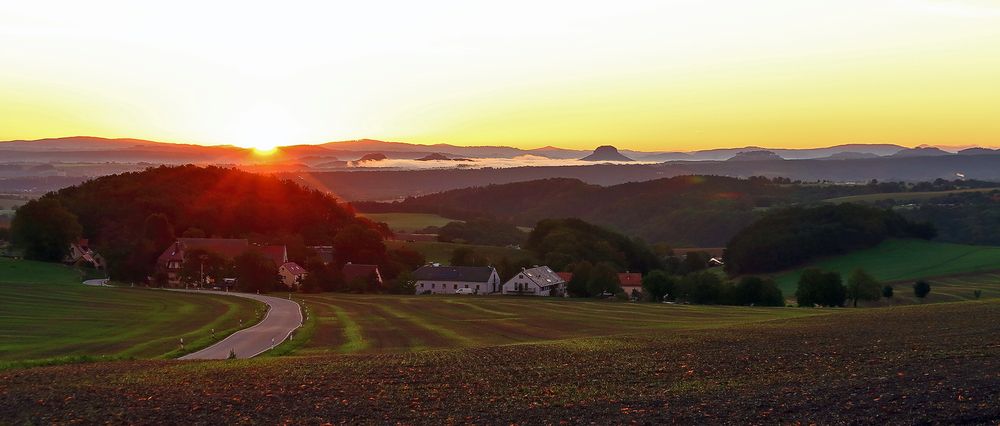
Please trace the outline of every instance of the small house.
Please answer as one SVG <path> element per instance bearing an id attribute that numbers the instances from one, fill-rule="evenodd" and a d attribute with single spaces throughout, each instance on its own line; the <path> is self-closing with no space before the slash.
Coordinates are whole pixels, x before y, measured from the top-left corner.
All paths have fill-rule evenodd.
<path id="1" fill-rule="evenodd" d="M 500 279 L 494 267 L 444 266 L 428 265 L 417 269 L 413 274 L 417 294 L 427 293 L 440 294 L 454 294 L 460 289 L 469 289 L 475 294 L 487 294 L 500 292 Z"/>
<path id="2" fill-rule="evenodd" d="M 290 289 L 296 289 L 300 286 L 302 281 L 307 276 L 307 271 L 295 262 L 286 262 L 279 267 L 278 272 L 282 282 L 286 286 Z"/>
<path id="3" fill-rule="evenodd" d="M 618 276 L 619 282 L 622 289 L 627 296 L 632 297 L 633 291 L 642 292 L 642 273 L 635 273 L 627 272 L 625 273 L 619 273 Z"/>
<path id="4" fill-rule="evenodd" d="M 547 266 L 538 266 L 528 269 L 522 269 L 522 271 L 503 284 L 502 291 L 503 295 L 522 295 L 539 296 L 562 295 L 566 294 L 566 280 Z"/>

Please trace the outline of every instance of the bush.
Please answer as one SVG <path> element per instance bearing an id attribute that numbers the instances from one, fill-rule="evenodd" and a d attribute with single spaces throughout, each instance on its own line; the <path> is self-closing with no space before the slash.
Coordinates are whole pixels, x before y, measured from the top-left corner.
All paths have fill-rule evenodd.
<path id="1" fill-rule="evenodd" d="M 917 298 L 924 299 L 931 290 L 931 286 L 927 281 L 923 280 L 918 280 L 913 286 L 914 294 Z"/>
<path id="2" fill-rule="evenodd" d="M 893 298 L 894 294 L 894 288 L 890 285 L 885 285 L 882 289 L 882 296 L 886 298 Z"/>

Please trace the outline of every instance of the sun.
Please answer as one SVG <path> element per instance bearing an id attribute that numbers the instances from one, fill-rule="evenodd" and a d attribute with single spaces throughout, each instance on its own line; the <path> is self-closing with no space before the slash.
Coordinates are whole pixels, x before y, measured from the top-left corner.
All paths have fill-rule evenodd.
<path id="1" fill-rule="evenodd" d="M 278 147 L 287 145 L 294 144 L 300 127 L 290 115 L 285 110 L 272 106 L 255 105 L 255 106 L 242 110 L 233 117 L 226 128 L 224 137 L 230 144 L 248 149 L 252 149 L 255 155 L 266 156 L 276 153 Z"/>

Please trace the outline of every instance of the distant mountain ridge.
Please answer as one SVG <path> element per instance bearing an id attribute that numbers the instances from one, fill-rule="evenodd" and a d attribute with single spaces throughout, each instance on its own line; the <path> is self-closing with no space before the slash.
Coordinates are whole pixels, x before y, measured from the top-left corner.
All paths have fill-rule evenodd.
<path id="1" fill-rule="evenodd" d="M 166 164 L 187 163 L 238 163 L 259 161 L 253 154 L 254 150 L 228 145 L 209 146 L 161 142 L 128 138 L 114 139 L 86 136 L 0 142 L 0 147 L 4 160 L 29 162 L 64 161 L 158 162 Z M 570 160 L 580 159 L 592 155 L 591 151 L 546 146 L 533 149 L 524 149 L 505 146 L 460 146 L 448 144 L 427 145 L 365 139 L 329 142 L 313 145 L 293 145 L 280 147 L 272 160 L 316 164 L 338 160 L 348 161 L 359 159 L 369 153 L 377 152 L 385 154 L 387 158 L 412 160 L 437 155 L 466 158 L 513 158 L 528 156 Z M 828 147 L 793 149 L 771 148 L 755 146 L 701 150 L 691 152 L 619 150 L 600 161 L 627 161 L 632 160 L 648 162 L 691 161 L 724 161 L 746 152 L 767 151 L 787 160 L 799 159 L 885 157 L 894 155 L 902 157 L 952 154 L 947 151 L 932 147 L 909 148 L 892 144 L 844 144 Z M 961 151 L 963 155 L 985 155 L 1000 152 L 984 148 L 972 148 Z"/>

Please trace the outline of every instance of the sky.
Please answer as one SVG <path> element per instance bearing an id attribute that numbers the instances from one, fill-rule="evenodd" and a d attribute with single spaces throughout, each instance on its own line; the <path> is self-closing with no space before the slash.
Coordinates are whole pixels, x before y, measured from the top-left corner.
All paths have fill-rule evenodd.
<path id="1" fill-rule="evenodd" d="M 544 146 L 590 149 L 603 143 L 636 150 L 667 151 L 755 145 L 778 148 L 815 147 L 846 143 L 894 143 L 902 145 L 1000 146 L 1000 1 L 892 0 L 626 1 L 328 1 L 324 2 L 182 1 L 163 2 L 34 0 L 29 2 L 0 2 L 0 140 L 82 135 L 137 138 L 173 142 L 263 147 L 367 138 L 426 144 Z"/>

